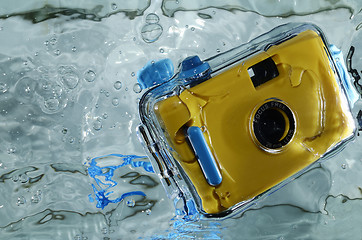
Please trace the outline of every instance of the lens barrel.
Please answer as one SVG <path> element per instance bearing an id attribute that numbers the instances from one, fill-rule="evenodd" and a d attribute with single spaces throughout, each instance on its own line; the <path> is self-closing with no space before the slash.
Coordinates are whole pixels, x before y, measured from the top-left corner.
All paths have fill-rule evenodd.
<path id="1" fill-rule="evenodd" d="M 254 135 L 257 141 L 263 148 L 275 150 L 281 148 L 289 143 L 293 137 L 295 130 L 295 121 L 294 116 L 291 110 L 285 104 L 280 101 L 267 101 L 257 109 L 253 116 L 252 129 Z"/>

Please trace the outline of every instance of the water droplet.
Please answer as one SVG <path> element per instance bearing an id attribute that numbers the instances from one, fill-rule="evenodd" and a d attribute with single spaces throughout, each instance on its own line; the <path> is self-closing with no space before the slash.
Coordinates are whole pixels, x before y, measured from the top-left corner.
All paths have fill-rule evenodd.
<path id="1" fill-rule="evenodd" d="M 0 93 L 4 93 L 8 91 L 9 87 L 8 88 L 7 84 L 4 83 L 0 83 Z"/>
<path id="2" fill-rule="evenodd" d="M 164 53 L 164 49 L 162 48 L 161 47 L 159 51 L 161 52 L 159 53 Z"/>
<path id="3" fill-rule="evenodd" d="M 148 209 L 145 211 L 147 215 L 150 215 L 151 214 L 151 210 L 149 209 Z"/>
<path id="4" fill-rule="evenodd" d="M 149 23 L 157 23 L 159 22 L 159 18 L 158 15 L 154 14 L 155 13 L 151 13 L 147 15 L 146 18 L 146 22 Z"/>
<path id="5" fill-rule="evenodd" d="M 37 56 L 39 55 L 39 52 L 35 52 L 34 55 Z"/>
<path id="6" fill-rule="evenodd" d="M 95 108 L 99 108 L 99 104 L 97 104 L 99 103 L 95 104 Z"/>
<path id="7" fill-rule="evenodd" d="M 49 41 L 45 40 L 47 41 L 44 41 L 44 45 L 47 46 L 49 45 Z"/>
<path id="8" fill-rule="evenodd" d="M 117 90 L 120 90 L 122 86 L 122 83 L 120 81 L 116 81 L 114 84 L 114 88 Z"/>
<path id="9" fill-rule="evenodd" d="M 117 8 L 117 4 L 116 3 L 112 3 L 111 6 L 112 10 L 116 10 Z"/>
<path id="10" fill-rule="evenodd" d="M 220 53 L 220 49 L 216 49 L 216 52 L 219 53 Z"/>
<path id="11" fill-rule="evenodd" d="M 112 99 L 112 103 L 114 106 L 118 106 L 119 102 L 119 99 L 116 97 Z"/>
<path id="12" fill-rule="evenodd" d="M 87 236 L 83 236 L 82 239 L 83 240 L 88 240 L 88 237 Z"/>
<path id="13" fill-rule="evenodd" d="M 131 76 L 134 77 L 135 75 L 134 71 L 133 73 L 132 71 Z"/>
<path id="14" fill-rule="evenodd" d="M 140 84 L 138 83 L 136 83 L 133 87 L 133 91 L 136 93 L 140 93 L 142 90 L 142 88 Z"/>
<path id="15" fill-rule="evenodd" d="M 195 31 L 195 27 L 191 27 L 191 31 Z"/>
<path id="16" fill-rule="evenodd" d="M 51 111 L 55 111 L 59 109 L 60 103 L 58 99 L 56 98 L 52 98 L 45 100 L 44 104 L 45 108 Z"/>
<path id="17" fill-rule="evenodd" d="M 101 130 L 102 126 L 102 124 L 100 120 L 96 120 L 93 124 L 93 129 L 97 131 Z"/>
<path id="18" fill-rule="evenodd" d="M 188 28 L 189 26 L 190 25 L 185 25 L 185 28 Z"/>
<path id="19" fill-rule="evenodd" d="M 21 196 L 17 198 L 17 206 L 18 206 L 22 205 L 26 203 L 26 200 L 24 196 Z"/>
<path id="20" fill-rule="evenodd" d="M 133 199 L 129 199 L 131 200 L 127 200 L 126 205 L 129 207 L 134 207 L 135 205 L 135 200 Z"/>
<path id="21" fill-rule="evenodd" d="M 76 52 L 76 50 L 77 50 L 75 46 L 73 46 L 71 50 L 73 51 L 71 52 Z"/>
<path id="22" fill-rule="evenodd" d="M 103 119 L 107 119 L 108 118 L 108 114 L 106 113 L 103 114 Z"/>
<path id="23" fill-rule="evenodd" d="M 20 181 L 21 183 L 25 183 L 28 182 L 29 178 L 27 174 L 21 174 L 20 177 Z"/>
<path id="24" fill-rule="evenodd" d="M 74 235 L 74 240 L 81 240 L 81 236 L 80 235 L 76 235 L 75 237 Z"/>
<path id="25" fill-rule="evenodd" d="M 175 4 L 179 4 L 179 0 L 174 1 L 177 3 Z"/>
<path id="26" fill-rule="evenodd" d="M 342 169 L 346 169 L 347 167 L 347 165 L 345 164 L 343 164 L 341 165 Z"/>
<path id="27" fill-rule="evenodd" d="M 58 56 L 62 53 L 61 52 L 59 49 L 55 49 L 57 50 L 54 50 L 54 54 Z"/>
<path id="28" fill-rule="evenodd" d="M 107 91 L 104 92 L 104 93 L 106 97 L 109 97 L 110 95 L 111 94 Z"/>
<path id="29" fill-rule="evenodd" d="M 67 128 L 63 128 L 62 131 L 63 134 L 67 134 L 68 131 Z"/>
<path id="30" fill-rule="evenodd" d="M 3 27 L 0 27 L 0 31 L 4 30 L 3 29 Z"/>
<path id="31" fill-rule="evenodd" d="M 84 73 L 84 77 L 87 82 L 92 82 L 94 81 L 96 77 L 96 73 L 92 70 L 88 70 Z"/>
<path id="32" fill-rule="evenodd" d="M 163 31 L 163 29 L 161 25 L 157 24 L 147 24 L 142 27 L 141 32 L 142 39 L 147 43 L 151 43 L 157 41 L 161 35 Z"/>
<path id="33" fill-rule="evenodd" d="M 101 230 L 103 234 L 107 234 L 108 233 L 108 229 L 105 227 L 103 228 L 101 229 L 103 230 Z"/>

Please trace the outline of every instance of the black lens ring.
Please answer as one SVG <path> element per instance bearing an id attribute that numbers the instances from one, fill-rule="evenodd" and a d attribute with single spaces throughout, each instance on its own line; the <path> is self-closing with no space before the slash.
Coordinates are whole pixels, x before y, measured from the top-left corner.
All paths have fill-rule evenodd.
<path id="1" fill-rule="evenodd" d="M 277 149 L 282 147 L 288 144 L 291 140 L 294 134 L 295 130 L 295 121 L 294 116 L 291 110 L 282 102 L 273 100 L 266 102 L 258 108 L 254 115 L 253 122 L 253 131 L 256 138 L 259 143 L 264 147 L 268 149 Z M 263 124 L 262 120 L 262 115 L 268 111 L 273 110 L 279 110 L 285 114 L 289 122 L 289 128 L 287 134 L 281 140 L 275 141 L 268 139 L 265 135 L 261 130 L 261 124 Z"/>

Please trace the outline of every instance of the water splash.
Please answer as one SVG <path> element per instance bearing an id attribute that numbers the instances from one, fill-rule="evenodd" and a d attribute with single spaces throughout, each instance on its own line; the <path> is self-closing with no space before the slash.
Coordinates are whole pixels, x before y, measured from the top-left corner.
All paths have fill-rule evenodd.
<path id="1" fill-rule="evenodd" d="M 114 154 L 110 154 L 104 156 L 96 157 L 92 159 L 89 166 L 88 171 L 89 176 L 95 180 L 96 185 L 92 184 L 95 199 L 97 202 L 97 208 L 102 208 L 102 209 L 110 203 L 117 203 L 123 200 L 124 198 L 135 195 L 146 196 L 145 192 L 139 191 L 133 191 L 122 194 L 121 196 L 115 199 L 110 199 L 108 196 L 114 192 L 109 190 L 119 184 L 111 178 L 114 176 L 114 171 L 119 168 L 127 165 L 131 165 L 133 167 L 142 167 L 145 171 L 149 172 L 154 173 L 151 163 L 147 161 L 134 161 L 134 159 L 145 159 L 145 156 L 130 155 Z M 124 162 L 119 165 L 101 167 L 97 165 L 97 159 L 98 159 L 111 156 L 118 157 Z M 88 196 L 90 202 L 94 202 L 94 199 L 90 193 Z M 100 180 L 104 178 L 104 181 Z"/>

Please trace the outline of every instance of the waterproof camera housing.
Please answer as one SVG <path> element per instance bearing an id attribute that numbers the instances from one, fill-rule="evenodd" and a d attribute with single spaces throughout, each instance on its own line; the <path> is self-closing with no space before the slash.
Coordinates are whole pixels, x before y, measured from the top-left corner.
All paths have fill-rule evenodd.
<path id="1" fill-rule="evenodd" d="M 350 111 L 348 96 L 345 91 L 346 85 L 342 82 L 321 30 L 314 25 L 293 23 L 280 26 L 248 43 L 226 52 L 202 61 L 196 56 L 186 58 L 180 65 L 177 73 L 170 79 L 148 90 L 139 102 L 139 110 L 142 123 L 139 128 L 139 134 L 144 145 L 150 155 L 153 165 L 170 197 L 181 202 L 186 213 L 194 207 L 203 217 L 222 218 L 244 210 L 261 197 L 265 196 L 294 179 L 315 163 L 337 152 L 354 136 L 355 124 Z"/>

